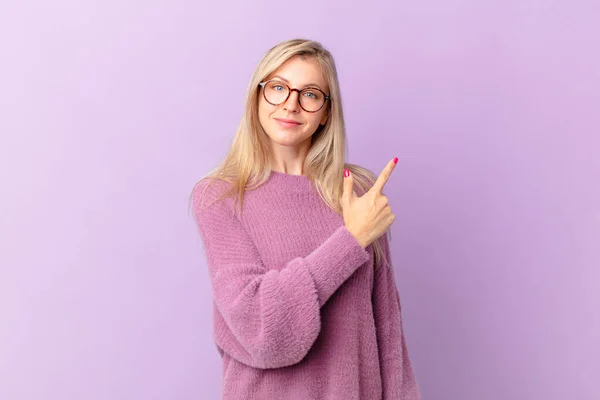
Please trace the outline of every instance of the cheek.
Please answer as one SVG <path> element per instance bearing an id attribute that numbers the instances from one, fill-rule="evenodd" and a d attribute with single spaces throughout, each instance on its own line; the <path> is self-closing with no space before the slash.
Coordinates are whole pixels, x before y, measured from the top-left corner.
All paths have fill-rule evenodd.
<path id="1" fill-rule="evenodd" d="M 322 113 L 319 113 L 311 115 L 310 119 L 310 123 L 311 127 L 315 129 L 319 126 L 321 121 L 323 117 L 323 115 Z"/>
<path id="2" fill-rule="evenodd" d="M 270 112 L 268 108 L 263 102 L 259 102 L 258 109 L 258 115 L 261 125 L 263 125 L 263 129 L 265 128 L 265 124 L 267 123 Z"/>
<path id="3" fill-rule="evenodd" d="M 258 113 L 260 118 L 265 121 L 267 120 L 270 114 L 272 114 L 276 107 L 268 103 L 263 99 L 262 98 L 258 105 Z"/>

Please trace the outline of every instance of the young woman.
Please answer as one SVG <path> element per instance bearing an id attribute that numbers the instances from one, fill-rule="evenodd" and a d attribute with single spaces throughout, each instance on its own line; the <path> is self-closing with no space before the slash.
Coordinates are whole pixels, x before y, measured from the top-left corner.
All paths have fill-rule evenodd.
<path id="1" fill-rule="evenodd" d="M 420 399 L 420 392 L 408 354 L 402 326 L 400 301 L 391 264 L 387 232 L 395 217 L 382 190 L 398 159 L 388 161 L 379 178 L 365 168 L 344 162 L 346 145 L 344 122 L 337 74 L 333 56 L 319 42 L 296 39 L 281 43 L 269 50 L 257 66 L 248 88 L 244 114 L 230 150 L 221 165 L 199 181 L 193 188 L 191 199 L 195 218 L 204 247 L 213 293 L 213 337 L 223 361 L 222 399 L 272 399 L 383 400 Z"/>

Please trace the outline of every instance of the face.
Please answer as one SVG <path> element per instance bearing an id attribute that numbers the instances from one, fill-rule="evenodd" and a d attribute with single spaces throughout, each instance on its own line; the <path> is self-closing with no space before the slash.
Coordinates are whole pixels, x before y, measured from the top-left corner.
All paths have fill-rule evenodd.
<path id="1" fill-rule="evenodd" d="M 287 100 L 279 105 L 273 105 L 266 101 L 261 87 L 259 95 L 258 113 L 261 125 L 273 143 L 282 146 L 296 146 L 310 144 L 310 139 L 320 124 L 325 124 L 327 117 L 328 99 L 319 111 L 310 113 L 304 110 L 298 102 L 299 92 L 291 91 Z M 296 88 L 300 90 L 309 87 L 321 89 L 325 94 L 329 95 L 329 89 L 319 64 L 314 60 L 310 58 L 303 59 L 297 56 L 288 60 L 277 70 L 264 80 L 276 79 L 287 84 L 292 89 Z M 286 123 L 281 120 L 290 120 L 295 123 Z M 305 96 L 312 96 L 308 92 Z M 277 86 L 278 91 L 283 89 Z"/>

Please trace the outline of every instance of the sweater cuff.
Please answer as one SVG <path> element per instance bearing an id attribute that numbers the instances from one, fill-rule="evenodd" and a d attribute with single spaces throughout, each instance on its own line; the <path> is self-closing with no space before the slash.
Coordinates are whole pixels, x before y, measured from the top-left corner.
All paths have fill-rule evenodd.
<path id="1" fill-rule="evenodd" d="M 317 292 L 319 302 L 321 307 L 329 298 L 359 267 L 367 262 L 370 258 L 369 252 L 364 248 L 360 244 L 357 240 L 343 224 L 321 245 L 305 258 L 306 265 L 312 276 Z"/>

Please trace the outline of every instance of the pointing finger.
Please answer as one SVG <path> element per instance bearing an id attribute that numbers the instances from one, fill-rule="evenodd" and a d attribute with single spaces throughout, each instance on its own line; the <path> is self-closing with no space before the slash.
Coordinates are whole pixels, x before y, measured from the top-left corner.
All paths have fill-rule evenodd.
<path id="1" fill-rule="evenodd" d="M 391 174 L 397 163 L 398 159 L 397 157 L 392 160 L 388 162 L 388 163 L 382 171 L 371 189 L 377 192 L 377 193 L 381 193 Z"/>

